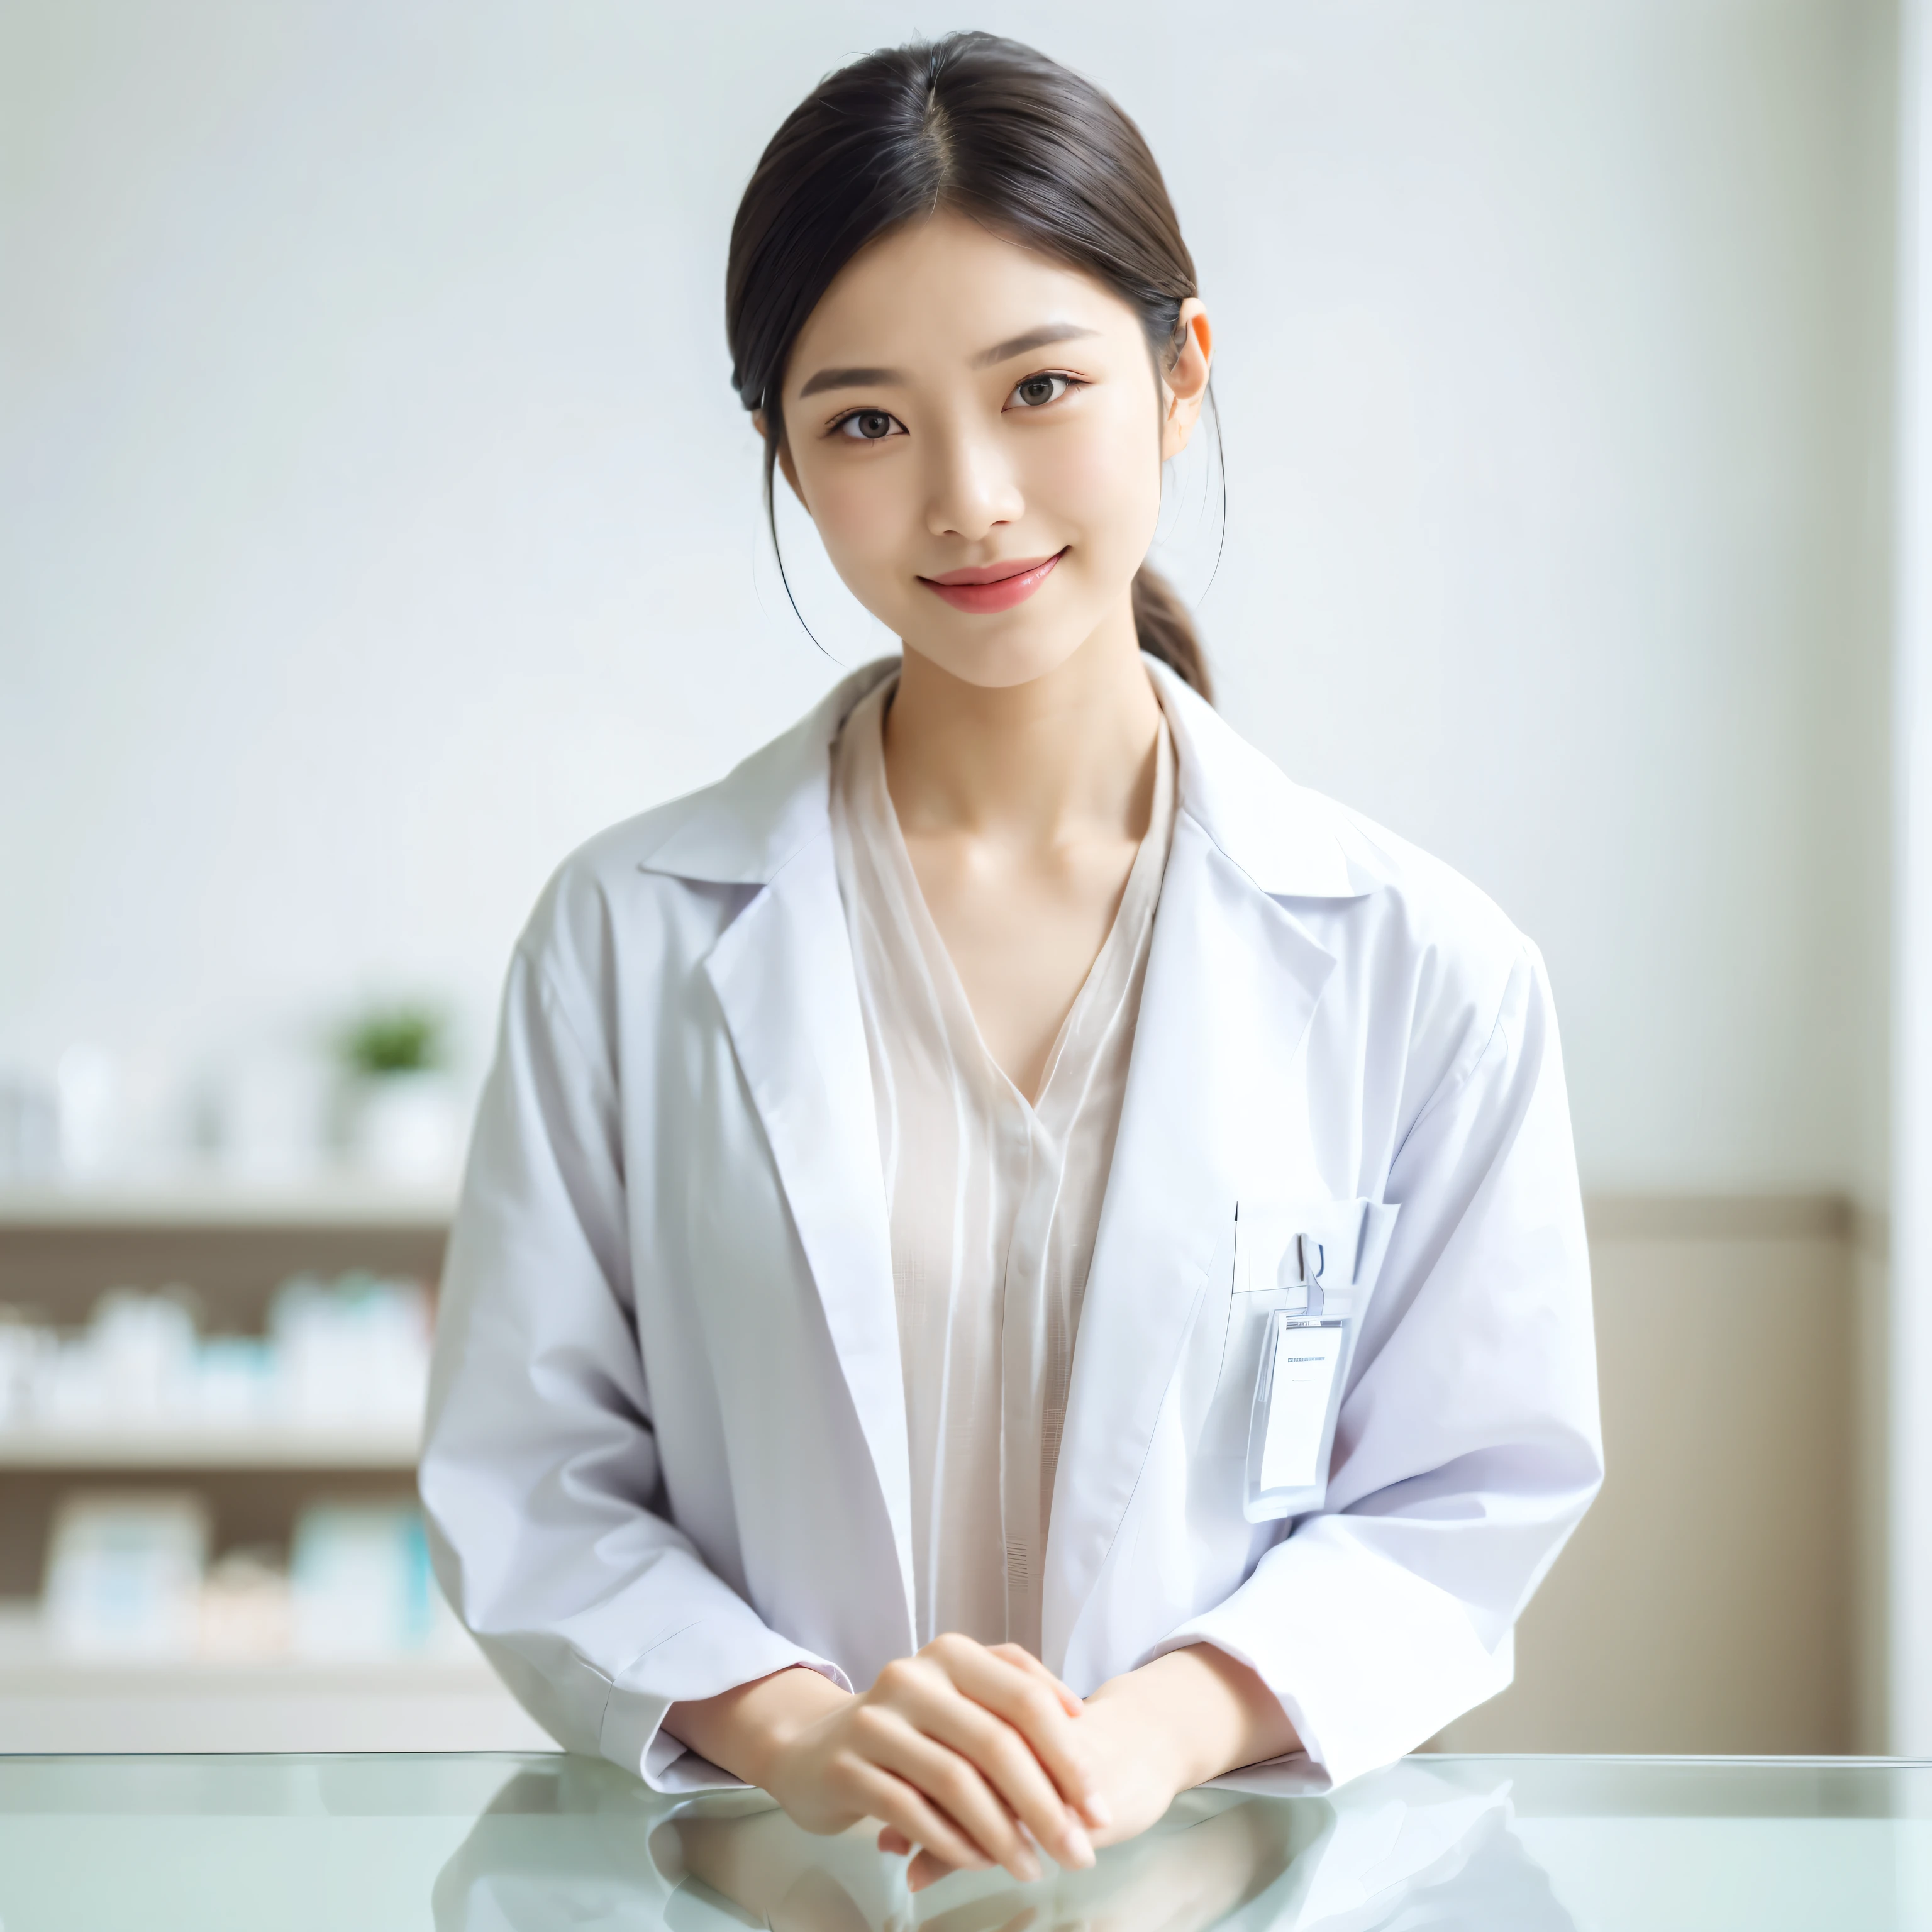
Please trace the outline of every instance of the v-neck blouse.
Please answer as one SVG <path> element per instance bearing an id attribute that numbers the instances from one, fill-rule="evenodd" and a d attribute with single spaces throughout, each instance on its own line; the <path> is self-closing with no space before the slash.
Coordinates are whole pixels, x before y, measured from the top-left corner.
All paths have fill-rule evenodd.
<path id="1" fill-rule="evenodd" d="M 848 716 L 833 752 L 832 817 L 838 878 L 851 940 L 875 1097 L 909 1436 L 916 1609 L 920 1642 L 952 1630 L 990 1643 L 1012 1640 L 1040 1652 L 1043 1558 L 1074 1346 L 1116 1134 L 1174 812 L 1174 755 L 1164 720 L 1160 730 L 1153 810 L 1110 930 L 1054 1040 L 1037 1101 L 1030 1104 L 991 1055 L 917 882 L 886 784 L 882 724 L 896 679 L 870 692 Z"/>

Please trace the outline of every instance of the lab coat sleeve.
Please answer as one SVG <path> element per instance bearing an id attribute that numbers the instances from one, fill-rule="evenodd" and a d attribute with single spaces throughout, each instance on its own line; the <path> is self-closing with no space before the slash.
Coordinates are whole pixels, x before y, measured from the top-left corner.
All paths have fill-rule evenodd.
<path id="1" fill-rule="evenodd" d="M 736 1783 L 659 1730 L 673 1702 L 704 1698 L 795 1664 L 815 1668 L 849 1688 L 837 1668 L 778 1635 L 704 1561 L 663 1505 L 647 1375 L 636 1340 L 615 1084 L 608 1058 L 583 1042 L 590 1022 L 566 1006 L 526 940 L 508 977 L 497 1058 L 484 1090 L 445 1270 L 420 1483 L 438 1579 L 460 1616 L 519 1700 L 568 1750 L 608 1756 L 663 1791 Z"/>
<path id="2" fill-rule="evenodd" d="M 1340 1412 L 1327 1509 L 1297 1522 L 1232 1594 L 1154 1646 L 1149 1656 L 1205 1641 L 1250 1665 L 1281 1700 L 1314 1766 L 1337 1785 L 1409 1751 L 1511 1681 L 1514 1622 L 1598 1490 L 1602 1472 L 1587 1251 L 1554 1014 L 1540 959 L 1526 943 L 1508 978 L 1492 1030 L 1478 1033 L 1418 1112 L 1390 1163 L 1385 1196 L 1401 1212 L 1364 1328 L 1351 1388 Z"/>

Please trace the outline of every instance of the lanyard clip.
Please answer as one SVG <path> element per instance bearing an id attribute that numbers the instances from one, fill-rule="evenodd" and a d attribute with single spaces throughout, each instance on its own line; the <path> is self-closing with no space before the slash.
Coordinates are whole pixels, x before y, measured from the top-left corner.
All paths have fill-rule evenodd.
<path id="1" fill-rule="evenodd" d="M 1318 1318 L 1322 1314 L 1324 1299 L 1322 1279 L 1327 1262 L 1324 1244 L 1314 1236 L 1306 1232 L 1296 1234 L 1286 1250 L 1278 1279 L 1286 1286 L 1301 1286 L 1304 1290 L 1304 1305 L 1307 1315 Z"/>

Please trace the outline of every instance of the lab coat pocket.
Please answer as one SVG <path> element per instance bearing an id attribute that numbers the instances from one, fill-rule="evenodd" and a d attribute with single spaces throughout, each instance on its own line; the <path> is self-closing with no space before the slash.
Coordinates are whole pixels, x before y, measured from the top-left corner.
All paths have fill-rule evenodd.
<path id="1" fill-rule="evenodd" d="M 1284 1205 L 1244 1200 L 1232 1208 L 1231 1236 L 1216 1255 L 1226 1306 L 1222 1352 L 1212 1402 L 1202 1434 L 1200 1452 L 1205 1456 L 1240 1462 L 1246 1456 L 1251 1402 L 1269 1329 L 1275 1316 L 1306 1309 L 1305 1289 L 1283 1277 L 1292 1272 L 1288 1246 L 1303 1228 L 1333 1217 L 1335 1204 L 1324 1201 Z"/>
<path id="2" fill-rule="evenodd" d="M 1395 1221 L 1396 1209 L 1361 1199 L 1240 1203 L 1228 1268 L 1228 1314 L 1220 1370 L 1202 1444 L 1202 1453 L 1241 1470 L 1241 1513 L 1252 1522 L 1319 1508 L 1324 1496 L 1335 1423 L 1352 1356 L 1354 1340 Z M 1305 1345 L 1283 1348 L 1283 1338 L 1299 1336 Z"/>

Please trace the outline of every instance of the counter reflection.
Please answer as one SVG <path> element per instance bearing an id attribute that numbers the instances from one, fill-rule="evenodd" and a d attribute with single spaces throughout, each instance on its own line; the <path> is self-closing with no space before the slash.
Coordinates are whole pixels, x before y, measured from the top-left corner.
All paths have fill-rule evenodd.
<path id="1" fill-rule="evenodd" d="M 916 1897 L 905 1891 L 903 1860 L 880 1856 L 868 1826 L 830 1839 L 806 1834 L 757 1793 L 679 1802 L 656 1796 L 605 1765 L 568 1759 L 520 1770 L 506 1782 L 440 1875 L 433 1897 L 438 1932 L 531 1932 L 568 1924 L 665 1928 L 668 1932 L 735 1932 L 748 1925 L 782 1932 L 1400 1932 L 1400 1928 L 1479 1927 L 1485 1932 L 1574 1932 L 1574 1922 L 1514 1833 L 1508 1780 L 1406 1762 L 1328 1797 L 1287 1798 L 1223 1790 L 1190 1793 L 1148 1834 L 1102 1853 L 1094 1868 L 1017 1886 L 1000 1872 L 959 1874 Z"/>

